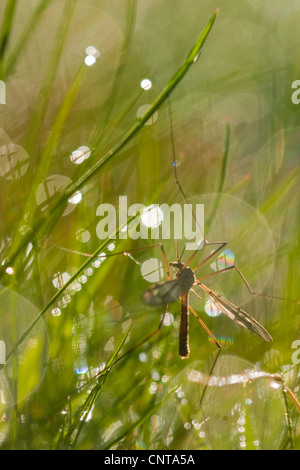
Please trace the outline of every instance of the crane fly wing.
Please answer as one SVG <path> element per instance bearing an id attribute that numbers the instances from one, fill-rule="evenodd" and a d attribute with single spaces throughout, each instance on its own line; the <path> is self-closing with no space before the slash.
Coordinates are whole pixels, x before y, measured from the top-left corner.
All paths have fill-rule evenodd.
<path id="1" fill-rule="evenodd" d="M 258 322 L 246 312 L 221 296 L 217 294 L 203 284 L 199 283 L 200 287 L 207 292 L 211 299 L 214 304 L 228 317 L 232 320 L 256 334 L 266 341 L 270 342 L 274 341 L 270 335 L 260 323 Z"/>
<path id="2" fill-rule="evenodd" d="M 225 306 L 223 300 L 222 303 L 215 300 L 213 300 L 217 305 L 223 313 L 233 320 L 238 324 L 246 328 L 254 333 L 259 336 L 266 341 L 270 342 L 274 341 L 270 335 L 264 327 L 257 321 L 246 312 L 242 309 L 236 306 L 234 307 L 230 305 Z"/>
<path id="3" fill-rule="evenodd" d="M 180 297 L 181 293 L 181 287 L 180 283 L 177 278 L 173 280 L 168 281 L 158 284 L 154 285 L 145 291 L 142 295 L 142 299 L 145 304 L 153 306 L 160 305 L 165 305 L 171 303 L 175 301 Z"/>

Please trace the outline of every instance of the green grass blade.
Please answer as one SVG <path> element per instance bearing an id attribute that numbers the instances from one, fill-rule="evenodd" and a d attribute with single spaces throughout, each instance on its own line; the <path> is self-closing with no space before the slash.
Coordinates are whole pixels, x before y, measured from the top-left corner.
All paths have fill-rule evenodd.
<path id="1" fill-rule="evenodd" d="M 219 182 L 217 190 L 217 194 L 214 203 L 211 213 L 208 218 L 205 224 L 205 228 L 208 234 L 212 222 L 218 208 L 223 189 L 226 176 L 226 171 L 228 163 L 230 144 L 230 125 L 228 122 L 226 125 L 226 131 L 225 148 L 222 163 Z"/>
<path id="2" fill-rule="evenodd" d="M 186 74 L 198 56 L 210 32 L 218 13 L 217 9 L 201 33 L 184 63 L 178 70 L 144 115 L 135 122 L 135 123 L 117 144 L 101 159 L 74 183 L 71 183 L 64 191 L 62 195 L 50 208 L 44 216 L 40 216 L 32 228 L 30 233 L 27 234 L 19 245 L 10 255 L 2 266 L 2 270 L 0 273 L 0 280 L 8 266 L 12 265 L 17 257 L 27 245 L 33 237 L 50 218 L 58 219 L 65 209 L 65 205 L 70 197 L 84 185 L 108 163 L 142 128 L 149 118 L 154 114 L 180 82 Z"/>
<path id="3" fill-rule="evenodd" d="M 3 78 L 3 66 L 5 55 L 12 29 L 15 11 L 17 4 L 17 0 L 8 0 L 5 10 L 3 20 L 0 31 L 0 77 Z"/>
<path id="4" fill-rule="evenodd" d="M 73 16 L 75 7 L 75 2 L 66 2 L 62 13 L 61 20 L 56 33 L 56 37 L 43 82 L 36 101 L 36 105 L 32 115 L 24 146 L 30 155 L 34 152 L 38 138 L 47 110 L 54 81 L 57 74 L 57 70 L 60 62 Z"/>
<path id="5" fill-rule="evenodd" d="M 69 430 L 65 440 L 68 446 L 71 445 L 73 449 L 76 446 L 79 436 L 88 416 L 94 405 L 104 384 L 107 377 L 111 371 L 116 359 L 127 338 L 133 324 L 130 324 L 110 358 L 105 367 L 104 371 L 100 375 L 97 382 L 89 394 L 81 408 L 78 415 L 75 419 Z M 70 443 L 70 439 L 76 431 L 76 435 L 72 443 Z"/>
<path id="6" fill-rule="evenodd" d="M 40 320 L 44 317 L 46 313 L 49 309 L 59 298 L 63 293 L 77 278 L 88 266 L 94 258 L 95 258 L 111 243 L 111 239 L 117 238 L 117 236 L 124 226 L 127 226 L 140 215 L 136 214 L 128 219 L 126 224 L 124 224 L 117 229 L 114 234 L 113 234 L 102 243 L 92 255 L 91 257 L 86 260 L 76 272 L 75 274 L 70 277 L 70 278 L 39 313 L 34 319 L 19 339 L 14 345 L 10 351 L 7 356 L 7 363 L 13 355 L 17 352 L 18 348 L 23 342 L 27 337 L 32 330 Z"/>
<path id="7" fill-rule="evenodd" d="M 127 436 L 140 426 L 152 416 L 155 412 L 159 410 L 164 403 L 173 395 L 174 391 L 176 391 L 180 385 L 180 382 L 176 387 L 171 389 L 162 400 L 158 402 L 155 406 L 151 406 L 149 410 L 150 411 L 145 412 L 142 417 L 135 422 L 120 436 L 115 439 L 109 443 L 105 449 L 106 450 L 108 450 L 115 446 Z"/>
<path id="8" fill-rule="evenodd" d="M 125 35 L 125 39 L 123 43 L 121 54 L 122 60 L 117 70 L 115 79 L 106 108 L 107 110 L 105 118 L 102 124 L 102 116 L 99 116 L 99 121 L 96 127 L 96 133 L 92 147 L 98 149 L 101 143 L 108 124 L 110 120 L 113 111 L 117 96 L 117 94 L 120 89 L 121 84 L 126 63 L 126 58 L 129 54 L 135 24 L 137 3 L 136 0 L 128 0 L 128 14 L 126 15 L 128 19 L 127 24 Z M 101 125 L 101 130 L 99 130 Z"/>
<path id="9" fill-rule="evenodd" d="M 20 223 L 16 233 L 17 234 L 14 238 L 14 244 L 17 245 L 19 240 L 17 235 L 21 236 L 20 227 L 24 222 L 23 218 L 26 214 L 30 214 L 35 204 L 35 197 L 37 189 L 41 182 L 46 178 L 48 170 L 60 139 L 63 129 L 81 85 L 86 72 L 86 68 L 83 64 L 79 69 L 58 111 L 52 127 L 49 139 L 40 158 L 38 167 L 35 172 L 30 191 L 25 203 L 23 211 L 23 215 L 20 219 Z"/>
<path id="10" fill-rule="evenodd" d="M 18 40 L 15 44 L 13 49 L 10 53 L 5 62 L 3 75 L 5 79 L 13 72 L 17 64 L 18 60 L 22 57 L 22 53 L 26 46 L 28 41 L 32 35 L 43 15 L 46 11 L 48 7 L 51 3 L 51 0 L 41 0 L 33 12 L 23 30 Z"/>

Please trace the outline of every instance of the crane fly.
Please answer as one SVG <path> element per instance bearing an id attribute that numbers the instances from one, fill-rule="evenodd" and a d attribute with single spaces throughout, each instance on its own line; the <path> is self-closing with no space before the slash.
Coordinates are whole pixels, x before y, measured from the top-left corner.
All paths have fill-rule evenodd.
<path id="1" fill-rule="evenodd" d="M 181 316 L 179 334 L 179 355 L 183 358 L 188 358 L 190 353 L 189 346 L 189 311 L 191 311 L 196 318 L 219 348 L 221 348 L 220 344 L 204 323 L 189 304 L 189 293 L 194 286 L 199 286 L 202 290 L 206 292 L 215 306 L 228 317 L 235 322 L 251 331 L 266 341 L 272 342 L 272 338 L 265 328 L 246 312 L 211 289 L 201 282 L 204 278 L 229 270 L 234 267 L 237 269 L 234 265 L 199 279 L 196 278 L 195 271 L 218 251 L 223 247 L 223 243 L 205 260 L 193 269 L 183 264 L 179 258 L 177 262 L 171 262 L 169 265 L 177 270 L 175 279 L 170 280 L 153 285 L 142 294 L 142 299 L 145 304 L 149 306 L 165 306 L 180 299 L 181 305 Z M 199 250 L 196 250 L 189 261 L 192 259 Z"/>
<path id="2" fill-rule="evenodd" d="M 209 242 L 201 231 L 204 245 L 217 245 L 217 248 L 193 269 L 188 266 L 199 251 L 200 247 L 191 255 L 187 262 L 181 262 L 183 251 L 179 257 L 176 252 L 177 262 L 168 263 L 163 245 L 158 243 L 144 247 L 131 248 L 130 251 L 122 251 L 103 255 L 105 256 L 125 255 L 138 265 L 142 264 L 131 255 L 145 249 L 160 248 L 168 280 L 153 285 L 142 293 L 142 302 L 149 307 L 164 306 L 158 327 L 131 348 L 119 355 L 98 374 L 85 383 L 82 387 L 99 376 L 121 360 L 135 351 L 152 338 L 161 330 L 169 304 L 181 300 L 181 316 L 179 332 L 179 355 L 183 358 L 188 358 L 190 353 L 189 346 L 189 311 L 193 314 L 219 349 L 211 367 L 200 401 L 201 406 L 213 372 L 221 352 L 221 345 L 194 310 L 189 303 L 189 296 L 191 291 L 201 298 L 193 287 L 199 287 L 207 294 L 214 305 L 228 317 L 239 325 L 249 330 L 267 342 L 272 342 L 272 338 L 264 327 L 245 311 L 204 284 L 203 280 L 223 272 L 235 269 L 251 294 L 266 298 L 292 302 L 298 304 L 300 302 L 267 295 L 253 291 L 245 277 L 235 264 L 206 275 L 197 279 L 195 272 L 210 259 L 223 249 L 227 245 L 227 241 L 215 241 Z M 188 200 L 179 181 L 177 173 L 177 166 L 175 158 L 175 151 L 170 100 L 169 107 L 172 153 L 172 165 L 175 182 L 185 202 L 189 205 Z M 283 381 L 282 376 L 278 377 L 278 381 L 283 384 L 284 392 L 288 394 L 300 412 L 300 405 L 296 397 Z M 59 247 L 61 250 L 90 257 L 95 257 L 86 253 L 76 252 L 67 248 Z M 175 270 L 175 278 L 171 279 L 169 272 L 169 265 Z M 201 229 L 193 212 L 191 212 L 196 224 L 200 230 Z M 78 386 L 73 392 L 78 394 Z M 213 217 L 217 206 L 215 203 Z"/>
<path id="3" fill-rule="evenodd" d="M 189 304 L 189 294 L 191 290 L 198 295 L 192 288 L 197 285 L 208 295 L 215 306 L 228 317 L 235 322 L 251 331 L 266 341 L 272 342 L 272 338 L 265 328 L 246 312 L 211 289 L 201 282 L 204 279 L 212 276 L 221 272 L 225 272 L 230 269 L 235 268 L 251 293 L 256 294 L 251 288 L 243 275 L 237 266 L 233 265 L 221 270 L 198 279 L 196 278 L 195 271 L 203 265 L 225 246 L 228 242 L 208 242 L 203 233 L 203 243 L 209 245 L 220 245 L 214 251 L 195 268 L 191 269 L 188 265 L 198 252 L 199 248 L 195 251 L 186 263 L 182 263 L 181 259 L 183 252 L 176 262 L 171 262 L 170 265 L 177 270 L 175 279 L 171 280 L 169 274 L 166 259 L 165 260 L 168 278 L 166 282 L 153 285 L 142 294 L 142 299 L 145 304 L 151 306 L 165 306 L 164 315 L 168 304 L 180 299 L 181 305 L 181 316 L 179 334 L 179 355 L 183 358 L 188 358 L 190 353 L 189 348 L 189 312 L 190 310 L 217 346 L 221 348 L 220 344 L 197 314 Z M 189 203 L 178 178 L 176 161 L 175 156 L 175 147 L 173 129 L 171 104 L 169 99 L 168 104 L 170 124 L 170 132 L 172 151 L 172 163 L 174 174 L 175 182 L 186 203 Z M 195 215 L 191 213 L 197 225 L 198 225 Z M 158 329 L 160 329 L 163 319 L 162 319 Z"/>

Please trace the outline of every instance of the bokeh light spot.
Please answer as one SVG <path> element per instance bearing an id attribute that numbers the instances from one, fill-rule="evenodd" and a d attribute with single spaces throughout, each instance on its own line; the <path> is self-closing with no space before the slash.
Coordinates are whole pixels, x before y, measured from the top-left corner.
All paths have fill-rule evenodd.
<path id="1" fill-rule="evenodd" d="M 150 258 L 143 263 L 141 268 L 141 272 L 144 279 L 151 283 L 158 282 L 163 276 L 163 265 L 161 261 L 156 258 Z"/>

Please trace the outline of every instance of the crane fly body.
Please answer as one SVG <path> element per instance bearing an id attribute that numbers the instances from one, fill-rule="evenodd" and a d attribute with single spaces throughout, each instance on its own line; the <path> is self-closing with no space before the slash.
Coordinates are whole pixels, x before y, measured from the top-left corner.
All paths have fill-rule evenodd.
<path id="1" fill-rule="evenodd" d="M 154 285 L 148 289 L 143 293 L 142 298 L 143 302 L 147 305 L 154 306 L 161 306 L 166 305 L 175 301 L 183 295 L 188 293 L 189 291 L 196 282 L 196 278 L 194 273 L 192 269 L 188 267 L 183 267 L 184 265 L 179 260 L 178 263 L 170 263 L 170 265 L 178 269 L 175 279 L 160 283 Z"/>
<path id="2" fill-rule="evenodd" d="M 170 280 L 153 285 L 142 294 L 142 299 L 145 304 L 149 306 L 165 306 L 180 299 L 181 303 L 181 315 L 179 337 L 179 353 L 180 357 L 185 358 L 189 357 L 189 340 L 188 336 L 189 322 L 189 310 L 195 315 L 197 319 L 211 337 L 218 347 L 222 347 L 219 343 L 189 304 L 189 293 L 193 286 L 198 286 L 206 292 L 215 306 L 223 313 L 232 320 L 251 331 L 266 341 L 271 342 L 272 338 L 262 325 L 242 309 L 215 292 L 209 288 L 196 278 L 194 270 L 188 267 L 179 260 L 177 262 L 173 262 L 169 264 L 177 270 L 175 279 Z"/>
<path id="3" fill-rule="evenodd" d="M 178 270 L 175 279 L 164 282 L 154 285 L 144 292 L 142 296 L 142 299 L 145 304 L 151 306 L 166 305 L 176 301 L 179 297 L 181 301 L 181 315 L 179 337 L 179 356 L 186 359 L 189 355 L 189 342 L 188 338 L 189 320 L 188 313 L 189 315 L 189 292 L 192 287 L 197 281 L 194 273 L 192 269 L 184 266 L 182 262 L 179 259 L 177 263 L 173 262 L 169 265 Z"/>

